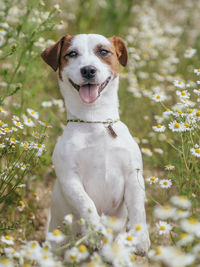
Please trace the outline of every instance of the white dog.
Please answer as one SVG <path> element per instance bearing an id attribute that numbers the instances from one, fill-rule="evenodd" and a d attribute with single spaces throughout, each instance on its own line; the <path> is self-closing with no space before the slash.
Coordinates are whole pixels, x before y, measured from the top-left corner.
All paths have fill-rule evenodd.
<path id="1" fill-rule="evenodd" d="M 45 62 L 55 70 L 59 69 L 58 78 L 60 89 L 66 104 L 68 124 L 56 145 L 53 155 L 53 161 L 57 177 L 52 197 L 50 221 L 48 231 L 50 232 L 62 224 L 63 219 L 66 214 L 73 214 L 76 219 L 83 218 L 97 227 L 102 225 L 99 217 L 103 214 L 120 218 L 123 222 L 122 228 L 126 225 L 127 215 L 129 220 L 127 227 L 128 231 L 140 223 L 144 228 L 138 248 L 139 252 L 143 253 L 147 251 L 150 245 L 149 236 L 147 228 L 144 204 L 145 197 L 144 184 L 142 173 L 142 157 L 138 146 L 130 134 L 128 128 L 119 119 L 118 85 L 119 77 L 118 73 L 119 63 L 124 66 L 127 64 L 127 49 L 125 43 L 120 37 L 114 36 L 110 38 L 95 34 L 82 34 L 74 36 L 65 35 L 54 45 L 44 50 L 41 55 Z"/>

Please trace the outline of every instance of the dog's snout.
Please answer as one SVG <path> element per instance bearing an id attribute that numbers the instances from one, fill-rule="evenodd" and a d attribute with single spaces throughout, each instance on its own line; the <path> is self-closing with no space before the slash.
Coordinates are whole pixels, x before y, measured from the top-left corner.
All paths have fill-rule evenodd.
<path id="1" fill-rule="evenodd" d="M 97 69 L 93 66 L 91 65 L 87 65 L 89 66 L 82 67 L 80 70 L 82 77 L 85 78 L 90 79 L 95 77 Z"/>

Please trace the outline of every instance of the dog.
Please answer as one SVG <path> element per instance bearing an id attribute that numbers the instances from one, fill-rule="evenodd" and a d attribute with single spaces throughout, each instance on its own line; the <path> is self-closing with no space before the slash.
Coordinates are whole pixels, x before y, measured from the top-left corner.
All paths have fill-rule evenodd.
<path id="1" fill-rule="evenodd" d="M 133 228 L 138 224 L 142 225 L 144 229 L 137 247 L 138 253 L 146 253 L 150 245 L 144 205 L 145 197 L 144 181 L 142 174 L 142 157 L 138 146 L 130 134 L 125 124 L 120 121 L 119 116 L 118 86 L 119 80 L 119 64 L 126 66 L 128 58 L 127 48 L 125 43 L 120 37 L 116 36 L 109 38 L 96 34 L 81 34 L 73 36 L 66 34 L 58 42 L 44 50 L 41 55 L 44 61 L 56 71 L 58 70 L 58 83 L 66 105 L 68 123 L 63 134 L 58 140 L 52 157 L 57 178 L 52 195 L 49 227 L 46 231 L 51 232 L 61 225 L 66 214 L 73 214 L 74 218 L 78 219 L 82 218 L 88 221 L 97 228 L 101 226 L 101 215 L 114 216 L 121 219 L 123 229 L 125 226 L 128 218 L 127 231 Z"/>

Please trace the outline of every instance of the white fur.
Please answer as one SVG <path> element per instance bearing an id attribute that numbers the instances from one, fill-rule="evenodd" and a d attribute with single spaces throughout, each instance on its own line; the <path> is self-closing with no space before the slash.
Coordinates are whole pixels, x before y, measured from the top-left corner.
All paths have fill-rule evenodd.
<path id="1" fill-rule="evenodd" d="M 112 125 L 114 130 L 117 134 L 117 138 L 113 138 L 104 124 L 75 123 L 69 122 L 65 129 L 63 134 L 58 140 L 53 155 L 53 163 L 55 167 L 57 178 L 53 192 L 51 206 L 51 217 L 48 231 L 51 231 L 62 224 L 63 218 L 66 214 L 72 213 L 77 219 L 81 217 L 92 222 L 91 223 L 97 226 L 101 225 L 100 218 L 101 214 L 116 216 L 124 220 L 123 228 L 126 222 L 127 214 L 129 218 L 129 229 L 133 228 L 135 224 L 143 224 L 146 228 L 140 242 L 138 249 L 141 251 L 147 251 L 150 243 L 146 223 L 144 203 L 145 196 L 144 185 L 142 174 L 142 158 L 138 145 L 131 136 L 127 127 L 120 121 Z M 76 48 L 80 53 L 79 57 L 70 59 L 67 65 L 62 72 L 63 81 L 58 78 L 61 91 L 65 101 L 68 119 L 77 119 L 93 121 L 105 121 L 110 118 L 114 120 L 119 118 L 118 107 L 118 77 L 114 78 L 112 71 L 108 65 L 100 60 L 94 53 L 93 49 L 99 43 L 109 44 L 109 40 L 102 36 L 92 34 L 76 35 L 68 50 Z M 81 99 L 78 92 L 71 85 L 68 80 L 69 77 L 77 84 L 83 83 L 80 73 L 80 68 L 86 65 L 92 65 L 96 67 L 98 71 L 97 79 L 98 83 L 103 83 L 112 73 L 112 79 L 102 92 L 99 98 L 93 104 L 85 104 Z"/>

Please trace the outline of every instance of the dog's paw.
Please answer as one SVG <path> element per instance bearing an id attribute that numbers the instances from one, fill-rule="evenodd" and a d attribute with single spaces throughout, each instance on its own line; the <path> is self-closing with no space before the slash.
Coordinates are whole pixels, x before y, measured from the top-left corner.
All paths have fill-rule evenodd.
<path id="1" fill-rule="evenodd" d="M 146 231 L 139 236 L 138 237 L 138 241 L 136 245 L 136 254 L 140 255 L 141 256 L 146 256 L 148 251 L 150 247 L 150 241 L 148 231 Z"/>

